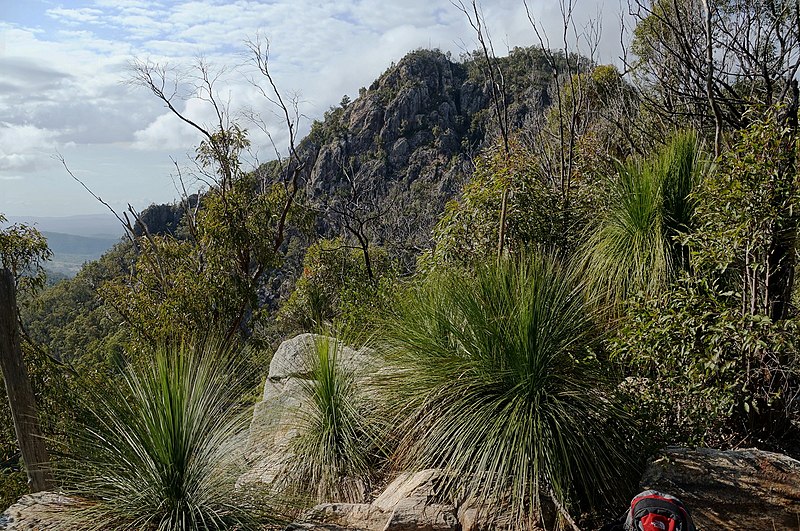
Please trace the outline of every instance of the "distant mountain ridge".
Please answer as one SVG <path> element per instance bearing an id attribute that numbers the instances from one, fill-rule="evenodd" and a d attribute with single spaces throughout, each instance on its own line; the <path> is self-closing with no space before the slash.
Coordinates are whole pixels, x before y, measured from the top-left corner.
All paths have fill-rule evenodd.
<path id="1" fill-rule="evenodd" d="M 55 254 L 68 254 L 94 256 L 98 258 L 105 252 L 118 242 L 120 238 L 100 237 L 88 237 L 69 234 L 45 231 L 41 231 L 43 235 L 47 238 L 49 248 Z"/>
<path id="2" fill-rule="evenodd" d="M 89 214 L 60 217 L 52 216 L 6 216 L 10 224 L 21 223 L 32 225 L 41 232 L 48 232 L 90 238 L 112 239 L 117 240 L 123 235 L 124 231 L 118 220 L 109 214 Z"/>
<path id="3" fill-rule="evenodd" d="M 120 241 L 120 237 L 90 237 L 46 231 L 41 231 L 47 240 L 48 246 L 53 253 L 51 260 L 44 264 L 46 270 L 71 278 L 80 270 L 84 263 L 98 259 Z"/>

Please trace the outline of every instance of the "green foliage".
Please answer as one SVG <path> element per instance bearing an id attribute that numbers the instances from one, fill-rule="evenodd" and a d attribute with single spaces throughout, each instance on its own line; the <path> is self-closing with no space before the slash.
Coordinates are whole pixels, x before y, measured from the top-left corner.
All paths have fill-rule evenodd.
<path id="1" fill-rule="evenodd" d="M 135 258 L 131 243 L 120 243 L 96 261 L 85 264 L 74 278 L 61 281 L 34 295 L 25 296 L 20 299 L 20 311 L 22 320 L 31 339 L 53 357 L 68 363 L 84 375 L 96 374 L 103 379 L 116 371 L 124 357 L 123 348 L 130 340 L 130 332 L 117 312 L 100 297 L 99 290 L 106 282 L 129 275 L 126 266 Z"/>
<path id="2" fill-rule="evenodd" d="M 4 510 L 9 506 L 17 501 L 20 497 L 28 492 L 27 477 L 21 462 L 21 457 L 5 387 L 1 374 L 0 376 L 0 509 Z"/>
<path id="3" fill-rule="evenodd" d="M 506 246 L 513 251 L 530 244 L 543 244 L 556 246 L 563 241 L 564 233 L 561 229 L 559 215 L 559 196 L 541 180 L 532 153 L 515 142 L 507 158 L 500 146 L 495 146 L 477 159 L 475 171 L 471 179 L 464 188 L 461 198 L 448 203 L 444 214 L 435 228 L 434 235 L 436 246 L 431 255 L 424 258 L 422 267 L 430 267 L 446 264 L 467 264 L 490 260 L 496 254 L 503 190 L 508 186 L 509 194 L 506 223 Z"/>
<path id="4" fill-rule="evenodd" d="M 633 152 L 641 151 L 642 124 L 631 125 L 637 120 L 634 89 L 624 79 L 618 70 L 613 65 L 599 65 L 592 68 L 586 64 L 579 73 L 571 74 L 558 81 L 552 105 L 544 111 L 544 121 L 535 146 L 540 153 L 541 165 L 550 178 L 556 181 L 568 193 L 573 186 L 578 187 L 584 181 L 591 183 L 614 168 L 615 160 L 624 158 Z"/>
<path id="5" fill-rule="evenodd" d="M 42 264 L 52 256 L 52 252 L 48 248 L 46 238 L 35 228 L 22 224 L 14 224 L 0 230 L 0 267 L 8 269 L 14 277 L 19 291 L 33 290 L 40 289 L 45 285 L 46 275 Z M 5 224 L 7 219 L 0 213 L 0 225 Z"/>
<path id="6" fill-rule="evenodd" d="M 365 331 L 375 327 L 381 311 L 391 304 L 393 290 L 397 282 L 395 272 L 385 250 L 374 246 L 369 249 L 374 278 L 370 279 L 366 269 L 362 250 L 345 245 L 341 239 L 329 240 L 320 240 L 307 248 L 303 266 L 303 271 L 290 297 L 281 307 L 278 318 L 285 329 L 311 331 L 327 326 L 336 321 L 346 328 L 350 326 L 357 326 Z"/>
<path id="7" fill-rule="evenodd" d="M 638 21 L 634 29 L 631 50 L 636 57 L 639 65 L 662 63 L 675 61 L 670 50 L 670 45 L 674 45 L 676 39 L 680 38 L 675 28 L 670 27 L 670 23 L 679 17 L 683 18 L 690 14 L 700 15 L 700 3 L 691 0 L 676 2 L 670 2 L 666 0 L 655 0 L 653 4 L 651 14 Z M 680 28 L 696 38 L 696 42 L 698 53 L 702 53 L 703 30 L 699 16 Z"/>
<path id="8" fill-rule="evenodd" d="M 346 95 L 338 107 L 332 107 L 324 113 L 324 117 L 322 121 L 316 120 L 312 123 L 310 132 L 303 142 L 319 147 L 345 136 L 348 132 L 348 127 L 344 120 L 344 116 L 347 105 L 342 105 L 345 101 Z"/>
<path id="9" fill-rule="evenodd" d="M 738 307 L 737 295 L 730 291 L 722 292 L 717 284 L 698 278 L 685 277 L 670 290 L 655 298 L 637 298 L 631 305 L 622 326 L 610 343 L 612 356 L 622 362 L 629 377 L 623 385 L 634 413 L 640 416 L 640 425 L 655 448 L 670 444 L 706 445 L 713 446 L 740 444 L 743 439 L 750 444 L 765 444 L 781 448 L 782 441 L 792 436 L 791 421 L 800 421 L 800 407 L 791 400 L 800 380 L 800 369 L 797 340 L 798 324 L 793 319 L 773 323 L 767 316 L 742 314 Z"/>
<path id="10" fill-rule="evenodd" d="M 590 290 L 601 300 L 610 305 L 616 305 L 637 293 L 656 294 L 664 289 L 688 263 L 685 249 L 675 239 L 691 228 L 694 206 L 691 196 L 693 188 L 700 182 L 705 169 L 694 133 L 681 133 L 655 155 L 647 159 L 634 158 L 625 164 L 620 164 L 616 175 L 608 182 L 608 208 L 600 215 L 597 226 L 582 249 L 582 264 L 586 271 Z"/>
<path id="11" fill-rule="evenodd" d="M 357 380 L 359 374 L 364 374 L 368 367 L 358 367 L 343 360 L 344 341 L 324 336 L 315 336 L 313 344 L 305 354 L 310 377 L 301 382 L 301 394 L 303 402 L 296 413 L 298 434 L 291 442 L 291 463 L 278 480 L 281 485 L 303 498 L 310 497 L 315 503 L 330 502 L 363 502 L 370 491 L 381 456 L 380 427 L 378 420 Z"/>
<path id="12" fill-rule="evenodd" d="M 219 129 L 202 141 L 196 150 L 196 159 L 203 168 L 213 168 L 220 177 L 220 188 L 225 189 L 241 174 L 241 166 L 240 155 L 250 144 L 246 130 L 234 123 L 223 129 Z"/>
<path id="13" fill-rule="evenodd" d="M 795 72 L 794 62 L 786 60 L 798 52 L 798 26 L 796 22 L 800 6 L 784 1 L 768 4 L 753 1 L 731 2 L 702 2 L 698 0 L 636 0 L 630 12 L 636 24 L 630 48 L 634 60 L 627 65 L 642 94 L 641 102 L 655 123 L 661 122 L 680 127 L 692 127 L 713 139 L 719 126 L 721 133 L 733 133 L 747 126 L 751 117 L 747 111 L 750 106 L 768 106 L 781 102 L 789 103 L 793 99 L 791 87 Z M 712 50 L 708 52 L 706 22 L 709 28 Z"/>
<path id="14" fill-rule="evenodd" d="M 145 235 L 137 239 L 138 253 L 130 277 L 118 277 L 101 286 L 101 294 L 141 338 L 158 341 L 176 334 L 202 335 L 212 330 L 230 338 L 238 334 L 246 336 L 265 316 L 259 311 L 258 292 L 263 273 L 279 265 L 282 257 L 280 216 L 288 200 L 286 188 L 280 184 L 264 185 L 254 173 L 236 175 L 231 183 L 214 187 L 203 196 L 196 219 L 191 220 L 190 238 L 179 239 L 171 235 Z M 289 223 L 303 224 L 302 210 L 293 203 L 286 218 Z"/>
<path id="15" fill-rule="evenodd" d="M 673 256 L 682 247 L 683 260 L 692 259 L 686 277 L 651 299 L 639 297 L 631 304 L 612 348 L 631 376 L 626 387 L 641 414 L 651 419 L 656 429 L 651 438 L 659 443 L 707 444 L 720 445 L 742 441 L 779 448 L 798 436 L 791 426 L 800 422 L 800 412 L 795 399 L 800 382 L 796 338 L 797 320 L 787 309 L 796 254 L 798 184 L 796 166 L 796 140 L 773 109 L 761 115 L 749 117 L 750 125 L 736 134 L 731 149 L 725 152 L 686 201 L 684 193 L 674 195 L 672 210 L 684 213 L 669 219 L 673 233 Z"/>
<path id="16" fill-rule="evenodd" d="M 208 344 L 196 348 L 185 343 L 178 346 L 160 347 L 152 353 L 151 363 L 128 367 L 116 384 L 86 389 L 91 397 L 84 428 L 78 433 L 77 447 L 68 449 L 73 457 L 64 473 L 68 492 L 83 499 L 68 523 L 70 529 L 175 530 L 253 528 L 254 509 L 235 488 L 237 444 L 248 420 L 248 411 L 241 406 L 240 398 L 243 394 L 242 378 L 234 353 Z"/>
<path id="17" fill-rule="evenodd" d="M 552 68 L 543 50 L 538 47 L 514 47 L 506 57 L 495 58 L 496 67 L 503 72 L 507 93 L 515 95 L 524 94 L 526 91 L 540 89 L 547 86 L 550 81 L 550 73 Z M 482 82 L 486 81 L 485 68 L 485 61 L 481 51 L 477 50 L 462 57 L 463 64 L 466 68 L 469 79 L 474 82 Z M 555 57 L 559 67 L 566 68 L 566 61 L 562 53 L 556 52 Z"/>
<path id="18" fill-rule="evenodd" d="M 565 75 L 558 79 L 553 103 L 544 113 L 543 120 L 532 133 L 519 131 L 513 138 L 507 155 L 501 145 L 493 145 L 477 158 L 475 170 L 460 199 L 449 203 L 435 231 L 436 249 L 431 257 L 433 265 L 445 262 L 465 263 L 486 260 L 496 252 L 503 194 L 508 190 L 508 203 L 506 223 L 506 242 L 511 252 L 523 245 L 540 244 L 555 247 L 564 255 L 571 255 L 584 239 L 584 233 L 604 200 L 599 176 L 613 167 L 614 158 L 626 156 L 635 144 L 630 132 L 623 131 L 620 125 L 611 125 L 606 117 L 631 98 L 631 89 L 613 66 L 600 66 L 588 71 L 588 65 L 580 64 L 585 73 Z M 527 50 L 523 55 L 542 51 Z M 571 58 L 572 66 L 581 61 Z M 517 57 L 508 66 L 516 65 Z M 564 60 L 556 54 L 555 61 Z"/>
<path id="19" fill-rule="evenodd" d="M 789 302 L 791 284 L 779 292 L 774 289 L 791 275 L 796 259 L 797 230 L 799 226 L 800 187 L 797 170 L 797 139 L 781 117 L 782 108 L 775 108 L 763 113 L 751 111 L 751 125 L 737 133 L 730 149 L 723 154 L 713 172 L 696 193 L 698 228 L 686 241 L 692 251 L 693 262 L 702 273 L 725 277 L 726 287 L 741 295 L 742 312 L 774 315 L 774 305 Z"/>
<path id="20" fill-rule="evenodd" d="M 19 498 L 28 493 L 26 473 L 18 469 L 9 467 L 4 463 L 0 465 L 0 509 L 4 510 L 16 502 Z"/>
<path id="21" fill-rule="evenodd" d="M 588 307 L 576 281 L 555 259 L 540 253 L 491 266 L 479 266 L 472 275 L 452 271 L 432 276 L 406 296 L 388 327 L 389 360 L 397 369 L 385 385 L 397 399 L 399 448 L 396 456 L 401 465 L 415 469 L 442 468 L 448 473 L 447 489 L 479 502 L 506 507 L 516 528 L 524 528 L 552 498 L 571 512 L 583 505 L 615 499 L 623 482 L 634 471 L 629 443 L 635 431 L 609 392 L 608 381 L 594 354 L 599 338 Z"/>

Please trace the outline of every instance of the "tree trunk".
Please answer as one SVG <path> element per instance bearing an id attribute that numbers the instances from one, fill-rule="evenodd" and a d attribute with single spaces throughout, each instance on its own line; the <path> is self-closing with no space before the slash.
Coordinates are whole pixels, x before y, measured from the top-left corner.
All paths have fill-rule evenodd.
<path id="1" fill-rule="evenodd" d="M 498 237 L 497 254 L 497 261 L 500 262 L 503 256 L 505 248 L 506 230 L 507 221 L 506 219 L 507 215 L 509 188 L 508 182 L 504 187 L 502 195 Z M 506 152 L 506 160 L 508 160 L 508 155 Z"/>
<path id="2" fill-rule="evenodd" d="M 713 71 L 714 65 L 714 56 L 712 32 L 712 14 L 708 0 L 703 0 L 703 3 L 706 17 L 705 20 L 706 44 L 706 96 L 714 114 L 715 128 L 714 155 L 718 158 L 721 154 L 722 130 L 722 116 L 721 111 L 714 95 L 714 75 Z"/>
<path id="3" fill-rule="evenodd" d="M 15 286 L 14 277 L 8 269 L 1 269 L 0 274 L 0 362 L 17 438 L 26 470 L 30 492 L 37 492 L 49 489 L 52 483 L 52 478 L 49 468 L 49 458 L 39 426 L 34 396 L 22 356 L 17 318 Z"/>

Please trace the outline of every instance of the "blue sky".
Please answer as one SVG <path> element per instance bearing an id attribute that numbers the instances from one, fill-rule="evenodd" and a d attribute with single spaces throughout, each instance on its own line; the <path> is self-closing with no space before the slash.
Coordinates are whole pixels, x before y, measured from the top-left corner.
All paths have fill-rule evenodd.
<path id="1" fill-rule="evenodd" d="M 413 49 L 436 47 L 457 55 L 475 47 L 474 37 L 463 15 L 447 0 L 240 0 L 236 1 L 98 0 L 70 1 L 42 0 L 0 0 L 0 212 L 9 215 L 69 215 L 104 212 L 104 208 L 72 180 L 54 156 L 62 154 L 73 172 L 115 209 L 124 210 L 128 203 L 140 209 L 152 203 L 170 202 L 176 198 L 173 159 L 186 166 L 199 138 L 144 90 L 124 82 L 131 78 L 130 63 L 135 57 L 186 67 L 202 56 L 214 66 L 243 64 L 245 39 L 260 35 L 271 40 L 271 69 L 283 93 L 298 95 L 306 121 L 300 124 L 301 132 L 346 94 L 353 98 L 392 63 Z M 521 0 L 485 0 L 481 4 L 498 53 L 536 42 Z M 279 145 L 286 141 L 283 127 L 273 119 L 268 105 L 237 71 L 232 70 L 216 85 L 231 102 L 233 112 L 248 106 L 262 113 Z M 602 8 L 604 35 L 600 49 L 602 61 L 611 62 L 616 58 L 618 3 Z M 528 0 L 533 14 L 546 30 L 558 33 L 559 12 L 553 0 Z M 202 101 L 181 101 L 181 110 L 199 121 L 211 119 Z M 599 13 L 597 0 L 578 0 L 577 24 Z M 254 155 L 263 161 L 270 157 L 266 136 L 253 134 Z"/>

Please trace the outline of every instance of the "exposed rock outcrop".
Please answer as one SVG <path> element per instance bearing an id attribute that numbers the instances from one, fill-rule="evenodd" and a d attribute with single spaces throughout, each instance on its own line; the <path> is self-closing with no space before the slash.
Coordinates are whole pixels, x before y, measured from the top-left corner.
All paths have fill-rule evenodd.
<path id="1" fill-rule="evenodd" d="M 396 531 L 414 530 L 421 531 L 478 530 L 492 529 L 485 524 L 484 515 L 468 503 L 457 503 L 442 495 L 443 472 L 435 469 L 403 474 L 394 479 L 372 503 L 326 503 L 316 506 L 297 523 L 292 525 L 290 529 Z M 262 401 L 256 405 L 245 452 L 250 463 L 249 470 L 239 478 L 239 485 L 257 483 L 272 484 L 292 459 L 292 441 L 298 432 L 295 422 L 298 410 L 305 404 L 302 390 L 303 382 L 313 377 L 309 354 L 318 342 L 335 342 L 334 339 L 305 333 L 283 342 L 277 350 L 272 359 Z M 374 354 L 367 349 L 356 350 L 339 344 L 337 351 L 337 361 L 344 369 L 359 373 L 365 369 L 376 370 Z"/>
<path id="2" fill-rule="evenodd" d="M 752 449 L 724 451 L 709 449 L 695 449 L 674 448 L 668 450 L 648 466 L 642 481 L 642 488 L 651 488 L 669 493 L 682 499 L 688 506 L 698 527 L 702 529 L 764 531 L 800 529 L 800 461 L 779 454 Z"/>
<path id="3" fill-rule="evenodd" d="M 60 528 L 64 529 L 64 522 L 63 518 L 64 512 L 72 503 L 71 499 L 53 492 L 40 492 L 34 494 L 26 495 L 0 515 L 0 531 L 49 531 Z"/>
<path id="4" fill-rule="evenodd" d="M 430 245 L 431 231 L 448 201 L 459 193 L 472 172 L 472 160 L 496 130 L 488 81 L 480 57 L 459 62 L 436 50 L 417 50 L 406 55 L 398 64 L 391 67 L 356 98 L 328 111 L 324 120 L 316 123 L 299 148 L 306 166 L 304 175 L 308 197 L 322 210 L 341 210 L 341 203 L 352 200 L 354 193 L 361 208 L 382 214 L 370 221 L 371 243 L 387 246 L 392 254 L 401 258 L 405 252 L 413 254 Z M 511 122 L 517 127 L 540 115 L 548 104 L 549 71 L 540 49 L 514 49 L 508 57 L 499 59 L 507 79 L 505 96 Z M 318 231 L 327 236 L 342 233 L 341 223 L 334 214 L 319 219 Z M 415 221 L 409 230 L 409 218 Z"/>
<path id="5" fill-rule="evenodd" d="M 305 333 L 283 342 L 273 356 L 264 389 L 263 399 L 255 407 L 245 452 L 249 464 L 248 471 L 237 480 L 239 485 L 254 482 L 270 484 L 284 468 L 291 458 L 291 441 L 297 435 L 296 414 L 303 404 L 302 395 L 302 382 L 310 378 L 312 369 L 309 365 L 309 352 L 313 351 L 316 341 L 323 339 L 313 334 Z M 371 358 L 368 349 L 356 350 L 343 345 L 337 352 L 337 362 L 346 370 L 357 371 L 362 369 L 370 363 Z"/>
<path id="6" fill-rule="evenodd" d="M 370 504 L 322 504 L 313 508 L 303 519 L 310 523 L 296 524 L 298 529 L 308 526 L 312 529 L 332 529 L 374 531 L 455 531 L 472 529 L 463 526 L 459 519 L 457 507 L 441 496 L 438 486 L 443 474 L 437 470 L 424 470 L 419 472 L 402 474 L 397 478 Z"/>

